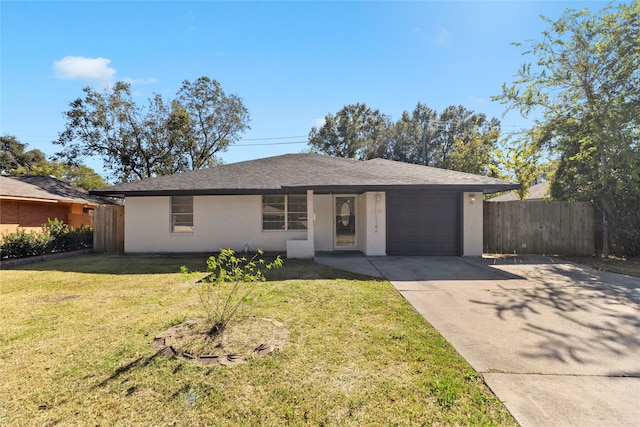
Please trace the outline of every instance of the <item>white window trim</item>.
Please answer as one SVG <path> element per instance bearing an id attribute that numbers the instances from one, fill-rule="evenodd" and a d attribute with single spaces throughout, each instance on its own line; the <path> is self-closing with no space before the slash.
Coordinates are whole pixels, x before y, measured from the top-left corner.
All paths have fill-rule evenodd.
<path id="1" fill-rule="evenodd" d="M 192 218 L 191 223 L 191 230 L 175 230 L 174 215 L 181 214 L 185 213 L 173 213 L 174 200 L 173 202 L 175 196 L 170 196 L 170 208 L 169 206 L 170 214 L 170 233 L 173 234 L 178 235 L 193 234 L 194 226 L 194 200 L 193 196 L 176 196 L 179 197 L 191 197 L 191 214 Z"/>
<path id="2" fill-rule="evenodd" d="M 289 232 L 307 232 L 308 228 L 299 229 L 289 229 L 289 194 L 263 194 L 261 197 L 261 231 L 268 233 L 276 232 L 274 233 Z M 264 226 L 264 206 L 265 208 L 264 197 L 267 196 L 284 196 L 284 229 L 265 229 Z M 305 194 L 305 202 L 308 206 L 308 201 L 306 198 Z M 301 194 L 293 194 L 296 196 L 304 196 Z"/>

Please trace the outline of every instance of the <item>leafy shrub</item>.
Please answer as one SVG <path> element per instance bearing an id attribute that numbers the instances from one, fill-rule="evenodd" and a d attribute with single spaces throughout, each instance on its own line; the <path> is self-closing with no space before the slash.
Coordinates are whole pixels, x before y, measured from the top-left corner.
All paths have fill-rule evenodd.
<path id="1" fill-rule="evenodd" d="M 57 219 L 49 219 L 47 224 L 43 225 L 43 231 L 51 236 L 50 252 L 60 252 L 91 248 L 93 244 L 93 229 L 89 227 L 82 227 L 78 229 L 71 227 Z"/>
<path id="2" fill-rule="evenodd" d="M 83 227 L 74 230 L 69 234 L 71 242 L 71 246 L 77 250 L 82 249 L 87 249 L 93 247 L 93 228 L 89 227 Z"/>
<path id="3" fill-rule="evenodd" d="M 0 259 L 11 259 L 42 255 L 53 253 L 77 250 L 82 249 L 91 248 L 93 243 L 93 229 L 89 227 L 84 227 L 77 229 L 70 227 L 57 219 L 49 219 L 47 224 L 42 225 L 42 232 L 26 232 L 25 230 L 19 229 L 15 232 L 4 235 L 0 241 Z"/>
<path id="4" fill-rule="evenodd" d="M 29 232 L 29 233 L 19 228 L 16 232 L 5 235 L 0 243 L 0 253 L 1 259 L 21 258 L 25 257 L 41 255 L 48 253 L 51 241 L 51 236 L 45 233 Z"/>
<path id="5" fill-rule="evenodd" d="M 269 270 L 281 267 L 283 262 L 280 256 L 268 264 L 262 257 L 263 253 L 262 249 L 250 259 L 236 256 L 235 252 L 230 249 L 223 249 L 218 256 L 210 256 L 207 261 L 207 276 L 193 285 L 197 292 L 202 307 L 210 324 L 209 335 L 214 336 L 221 333 L 236 315 L 241 303 L 248 300 L 255 287 L 256 282 L 265 280 L 261 266 Z M 194 274 L 182 265 L 181 270 L 187 280 L 191 280 Z"/>
<path id="6" fill-rule="evenodd" d="M 70 250 L 71 245 L 69 235 L 71 230 L 68 225 L 56 218 L 54 219 L 48 219 L 47 223 L 43 225 L 43 233 L 47 234 L 51 237 L 50 246 L 50 252 L 61 252 Z"/>

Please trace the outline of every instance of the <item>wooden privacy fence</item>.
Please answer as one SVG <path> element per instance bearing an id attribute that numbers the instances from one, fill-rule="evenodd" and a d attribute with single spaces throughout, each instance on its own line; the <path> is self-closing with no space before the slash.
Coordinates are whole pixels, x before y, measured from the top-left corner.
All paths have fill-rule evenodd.
<path id="1" fill-rule="evenodd" d="M 119 253 L 124 252 L 124 206 L 114 205 L 98 205 L 94 211 L 94 229 L 93 246 L 94 252 Z"/>
<path id="2" fill-rule="evenodd" d="M 483 210 L 483 249 L 485 253 L 515 253 L 581 255 L 591 255 L 594 251 L 594 212 L 592 204 L 588 202 L 534 201 L 506 201 L 504 202 L 485 202 Z"/>

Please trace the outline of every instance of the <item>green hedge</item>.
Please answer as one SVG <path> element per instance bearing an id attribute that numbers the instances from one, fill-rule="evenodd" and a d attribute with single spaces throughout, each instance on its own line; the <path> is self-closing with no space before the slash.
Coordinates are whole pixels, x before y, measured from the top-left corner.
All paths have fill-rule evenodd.
<path id="1" fill-rule="evenodd" d="M 42 232 L 29 232 L 19 229 L 16 232 L 4 235 L 0 241 L 0 259 L 4 260 L 9 259 L 20 258 L 91 248 L 93 244 L 93 229 L 89 227 L 84 227 L 77 229 L 70 227 L 57 219 L 49 219 L 47 224 L 42 225 Z"/>

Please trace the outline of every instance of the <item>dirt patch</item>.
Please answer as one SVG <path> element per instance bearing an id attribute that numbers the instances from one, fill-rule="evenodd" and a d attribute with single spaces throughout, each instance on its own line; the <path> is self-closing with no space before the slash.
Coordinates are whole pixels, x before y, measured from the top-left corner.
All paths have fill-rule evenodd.
<path id="1" fill-rule="evenodd" d="M 178 325 L 173 326 L 155 337 L 151 345 L 159 354 L 168 357 L 182 357 L 199 363 L 206 366 L 215 365 L 222 365 L 227 366 L 243 362 L 252 357 L 268 355 L 282 348 L 286 343 L 289 333 L 282 322 L 267 318 L 250 318 L 229 326 L 223 332 L 213 337 L 208 334 L 211 325 L 203 319 L 190 319 Z"/>
<path id="2" fill-rule="evenodd" d="M 82 295 L 69 295 L 61 296 L 41 295 L 43 296 L 39 296 L 34 299 L 36 303 L 55 303 L 62 302 L 78 298 Z"/>

